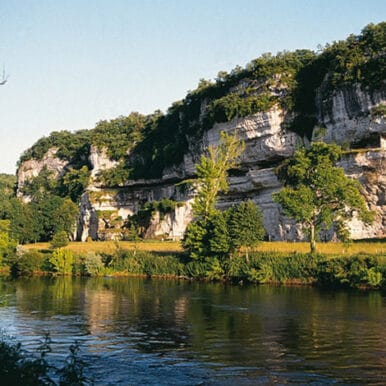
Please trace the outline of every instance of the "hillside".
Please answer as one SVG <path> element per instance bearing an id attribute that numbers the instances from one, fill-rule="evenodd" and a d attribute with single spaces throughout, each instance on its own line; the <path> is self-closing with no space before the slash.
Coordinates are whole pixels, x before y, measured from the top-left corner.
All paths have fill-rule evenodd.
<path id="1" fill-rule="evenodd" d="M 370 208 L 377 212 L 376 220 L 372 227 L 366 227 L 358 221 L 351 222 L 351 233 L 354 238 L 384 237 L 386 224 L 385 207 L 386 203 L 385 156 L 384 139 L 386 135 L 386 23 L 366 26 L 360 35 L 327 45 L 318 53 L 306 50 L 264 55 L 251 61 L 245 68 L 237 67 L 229 73 L 220 72 L 215 81 L 201 80 L 195 90 L 188 92 L 184 99 L 175 103 L 164 113 L 158 111 L 146 116 L 134 112 L 127 116 L 100 122 L 91 130 L 54 132 L 38 141 L 20 157 L 18 168 L 18 196 L 33 203 L 49 195 L 79 203 L 79 220 L 73 236 L 79 240 L 96 239 L 127 238 L 131 215 L 141 216 L 144 236 L 180 238 L 191 218 L 190 202 L 193 192 L 184 190 L 174 184 L 194 175 L 194 165 L 208 145 L 218 143 L 220 131 L 236 132 L 246 145 L 239 168 L 230 172 L 230 193 L 220 199 L 221 208 L 251 197 L 263 210 L 267 238 L 273 240 L 294 240 L 303 238 L 301 230 L 283 216 L 279 207 L 272 202 L 272 194 L 281 186 L 275 174 L 275 167 L 284 159 L 292 155 L 297 146 L 306 146 L 312 139 L 341 144 L 347 152 L 340 162 L 347 174 L 360 181 Z M 333 238 L 333 233 L 322 236 L 326 238 Z"/>

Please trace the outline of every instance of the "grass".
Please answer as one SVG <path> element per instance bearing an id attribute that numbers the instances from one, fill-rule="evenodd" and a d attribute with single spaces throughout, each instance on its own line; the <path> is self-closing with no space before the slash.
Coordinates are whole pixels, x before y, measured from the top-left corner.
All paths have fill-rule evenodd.
<path id="1" fill-rule="evenodd" d="M 383 242 L 358 242 L 347 244 L 337 242 L 317 243 L 317 253 L 325 255 L 339 255 L 350 256 L 360 254 L 373 254 L 377 255 L 382 254 L 386 254 L 386 240 Z M 264 242 L 255 248 L 255 251 L 260 252 L 295 253 L 293 252 L 302 253 L 310 253 L 310 247 L 308 242 Z"/>
<path id="2" fill-rule="evenodd" d="M 105 253 L 113 253 L 117 251 L 117 249 L 130 250 L 134 250 L 150 252 L 160 252 L 177 253 L 183 251 L 180 242 L 175 242 L 169 241 L 165 242 L 155 241 L 137 242 L 139 243 L 124 241 L 89 241 L 87 242 L 70 242 L 66 248 L 77 254 L 88 253 L 86 252 Z M 23 246 L 29 250 L 45 250 L 50 249 L 50 243 L 36 243 Z"/>
<path id="3" fill-rule="evenodd" d="M 182 252 L 182 248 L 180 242 L 174 242 L 146 241 L 137 243 L 125 241 L 116 242 L 112 241 L 92 241 L 88 242 L 71 242 L 66 248 L 77 254 L 90 252 L 103 253 L 113 253 L 119 248 L 125 250 L 134 250 L 150 252 L 160 252 L 175 253 Z M 386 254 L 386 240 L 382 242 L 356 242 L 348 245 L 341 243 L 332 242 L 324 243 L 317 243 L 317 252 L 326 255 L 339 255 L 350 256 L 363 253 L 377 255 Z M 309 243 L 305 242 L 263 242 L 256 247 L 253 251 L 260 252 L 271 252 L 287 254 L 296 252 L 301 253 L 309 253 Z M 50 243 L 36 243 L 23 246 L 30 250 L 46 250 L 50 248 Z"/>

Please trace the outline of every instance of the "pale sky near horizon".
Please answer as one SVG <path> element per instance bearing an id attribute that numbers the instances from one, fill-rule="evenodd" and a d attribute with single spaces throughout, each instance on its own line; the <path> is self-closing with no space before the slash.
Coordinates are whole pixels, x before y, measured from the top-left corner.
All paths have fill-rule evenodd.
<path id="1" fill-rule="evenodd" d="M 0 88 L 0 172 L 15 173 L 17 160 L 22 152 L 43 136 L 55 130 L 69 130 L 90 129 L 101 119 L 109 119 L 135 111 L 150 113 L 157 109 L 166 110 L 171 103 L 183 98 L 187 91 L 195 88 L 200 78 L 213 79 L 221 69 L 229 71 L 237 65 L 245 66 L 248 62 L 264 53 L 305 48 L 316 50 L 318 46 L 345 38 L 351 33 L 358 34 L 366 24 L 386 21 L 386 0 L 274 0 L 268 1 L 232 0 L 92 0 L 0 0 L 0 78 L 3 65 L 10 76 L 8 82 Z"/>

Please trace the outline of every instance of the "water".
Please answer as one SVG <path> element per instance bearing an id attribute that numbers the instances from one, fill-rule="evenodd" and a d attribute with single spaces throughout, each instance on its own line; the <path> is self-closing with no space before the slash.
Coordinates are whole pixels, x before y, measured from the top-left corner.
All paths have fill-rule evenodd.
<path id="1" fill-rule="evenodd" d="M 34 349 L 45 332 L 50 332 L 54 354 L 48 354 L 53 362 L 66 357 L 70 345 L 76 340 L 80 342 L 82 355 L 89 366 L 87 372 L 94 380 L 96 385 L 244 385 L 269 384 L 386 384 L 386 296 L 379 292 L 323 291 L 315 288 L 256 286 L 241 287 L 218 284 L 125 278 L 82 279 L 78 278 L 31 278 L 12 281 L 0 278 L 0 327 L 19 339 L 27 349 Z"/>

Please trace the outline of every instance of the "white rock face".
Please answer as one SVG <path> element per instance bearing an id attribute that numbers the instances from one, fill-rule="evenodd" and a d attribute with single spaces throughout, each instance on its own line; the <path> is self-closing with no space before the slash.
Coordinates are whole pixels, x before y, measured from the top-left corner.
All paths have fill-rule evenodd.
<path id="1" fill-rule="evenodd" d="M 216 123 L 206 134 L 204 141 L 206 145 L 218 145 L 221 132 L 232 133 L 236 132 L 240 140 L 244 141 L 246 146 L 245 150 L 241 158 L 241 163 L 252 164 L 261 161 L 275 160 L 292 156 L 295 150 L 296 144 L 302 143 L 301 139 L 296 133 L 283 131 L 282 126 L 284 119 L 283 111 L 276 107 L 267 112 L 258 113 L 248 117 L 234 119 L 226 123 Z"/>
<path id="2" fill-rule="evenodd" d="M 320 94 L 317 98 L 318 119 L 322 127 L 326 129 L 324 134 L 317 137 L 327 142 L 334 142 L 341 145 L 346 143 L 351 144 L 362 140 L 369 137 L 375 133 L 386 133 L 386 124 L 385 119 L 372 119 L 370 112 L 373 107 L 386 102 L 386 90 L 371 93 L 363 90 L 359 85 L 341 90 L 335 91 L 332 96 L 323 100 Z"/>
<path id="3" fill-rule="evenodd" d="M 166 239 L 177 240 L 182 239 L 185 230 L 188 224 L 192 221 L 193 217 L 191 207 L 191 200 L 189 200 L 179 206 L 178 206 L 170 213 L 168 213 L 162 218 L 158 212 L 154 215 L 146 232 L 145 237 L 150 238 L 161 238 Z"/>
<path id="4" fill-rule="evenodd" d="M 47 171 L 52 172 L 52 177 L 57 178 L 64 174 L 66 167 L 68 167 L 68 162 L 57 157 L 56 158 L 57 148 L 50 148 L 41 160 L 33 159 L 27 161 L 22 163 L 19 168 L 17 172 L 18 196 L 22 198 L 24 202 L 29 202 L 32 198 L 21 193 L 24 186 L 35 177 L 37 177 L 43 169 L 47 169 Z"/>
<path id="5" fill-rule="evenodd" d="M 107 170 L 112 168 L 116 166 L 119 162 L 112 160 L 108 157 L 107 152 L 105 148 L 100 149 L 93 145 L 91 145 L 90 150 L 89 161 L 92 167 L 91 174 L 91 178 L 94 179 L 99 175 L 101 171 Z"/>
<path id="6" fill-rule="evenodd" d="M 386 235 L 386 150 L 376 150 L 349 154 L 344 157 L 340 163 L 340 165 L 345 171 L 348 176 L 359 181 L 363 186 L 362 192 L 365 197 L 368 204 L 369 208 L 375 212 L 375 222 L 371 225 L 365 225 L 355 217 L 349 224 L 351 232 L 351 237 L 355 239 L 383 237 Z"/>

